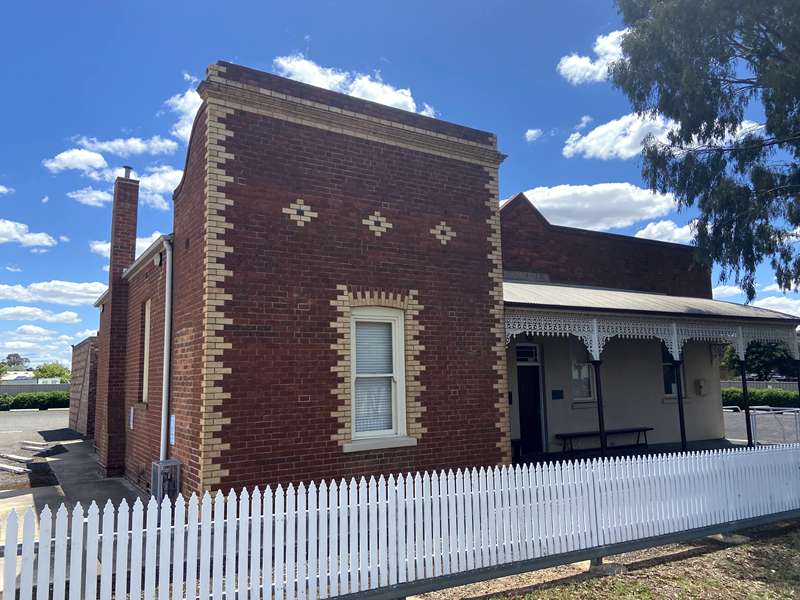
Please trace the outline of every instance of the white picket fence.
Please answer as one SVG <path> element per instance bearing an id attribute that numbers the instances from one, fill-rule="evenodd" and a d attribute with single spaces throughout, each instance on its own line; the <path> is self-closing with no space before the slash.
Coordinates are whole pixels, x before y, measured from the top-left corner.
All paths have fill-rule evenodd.
<path id="1" fill-rule="evenodd" d="M 47 508 L 39 516 L 39 540 L 34 541 L 36 514 L 30 509 L 23 517 L 20 553 L 18 516 L 12 512 L 7 521 L 4 561 L 5 600 L 11 600 L 16 586 L 21 600 L 65 600 L 68 579 L 68 600 L 125 598 L 171 600 L 189 598 L 241 600 L 327 598 L 518 561 L 522 561 L 800 509 L 800 445 L 555 463 L 529 466 L 429 473 L 272 488 L 202 497 L 179 498 L 175 504 L 137 501 L 131 510 L 124 501 L 116 508 L 108 502 L 102 512 L 93 502 L 86 513 L 78 504 L 70 517 L 63 505 L 53 517 Z"/>

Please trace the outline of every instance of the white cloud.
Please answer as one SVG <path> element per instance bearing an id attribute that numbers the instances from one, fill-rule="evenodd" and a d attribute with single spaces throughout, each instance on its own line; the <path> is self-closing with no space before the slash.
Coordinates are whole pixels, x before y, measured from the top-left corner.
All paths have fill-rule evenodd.
<path id="1" fill-rule="evenodd" d="M 47 169 L 53 173 L 57 173 L 67 170 L 77 170 L 87 174 L 108 167 L 107 163 L 103 156 L 99 153 L 81 148 L 73 148 L 57 154 L 54 158 L 44 160 L 43 164 Z"/>
<path id="2" fill-rule="evenodd" d="M 584 158 L 613 159 L 628 159 L 641 154 L 644 140 L 651 134 L 661 144 L 668 144 L 668 135 L 679 127 L 675 122 L 660 115 L 640 115 L 631 113 L 597 126 L 584 134 L 578 132 L 583 121 L 567 139 L 562 150 L 563 157 L 571 158 L 578 155 Z M 735 133 L 713 143 L 730 143 L 746 134 L 756 131 L 762 127 L 759 123 L 744 119 Z M 700 144 L 691 144 L 687 148 L 688 150 Z"/>
<path id="3" fill-rule="evenodd" d="M 34 325 L 23 325 L 16 328 L 15 333 L 19 335 L 37 337 L 49 337 L 55 334 L 55 332 L 51 330 L 47 329 Z"/>
<path id="4" fill-rule="evenodd" d="M 661 116 L 641 116 L 631 113 L 595 127 L 584 135 L 577 131 L 571 134 L 566 141 L 562 151 L 563 156 L 570 158 L 576 156 L 582 156 L 586 158 L 598 158 L 606 160 L 614 158 L 625 159 L 640 155 L 644 139 L 651 134 L 661 141 L 666 141 L 666 135 L 674 127 L 673 123 Z"/>
<path id="5" fill-rule="evenodd" d="M 45 195 L 40 200 L 42 204 L 47 204 L 49 201 L 49 196 Z"/>
<path id="6" fill-rule="evenodd" d="M 10 187 L 0 184 L 0 195 L 10 194 L 14 192 L 14 189 Z"/>
<path id="7" fill-rule="evenodd" d="M 38 247 L 34 247 L 29 251 L 33 254 L 44 254 L 49 252 L 49 249 L 45 248 Z"/>
<path id="8" fill-rule="evenodd" d="M 597 37 L 593 49 L 596 57 L 583 56 L 575 53 L 560 58 L 557 68 L 558 72 L 570 83 L 574 85 L 590 82 L 598 82 L 607 80 L 609 65 L 622 57 L 621 42 L 627 30 L 618 30 Z"/>
<path id="9" fill-rule="evenodd" d="M 23 246 L 27 247 L 44 246 L 55 246 L 57 243 L 55 239 L 47 233 L 41 232 L 30 232 L 28 225 L 21 223 L 4 219 L 0 219 L 0 244 L 9 243 L 18 243 Z"/>
<path id="10" fill-rule="evenodd" d="M 693 238 L 693 229 L 692 222 L 683 226 L 678 226 L 673 220 L 660 220 L 660 221 L 648 223 L 644 228 L 636 232 L 635 237 L 677 243 L 688 244 Z"/>
<path id="11" fill-rule="evenodd" d="M 371 75 L 325 67 L 319 65 L 298 52 L 297 54 L 276 57 L 273 62 L 274 68 L 279 75 L 319 87 L 412 112 L 418 112 L 427 116 L 433 116 L 436 112 L 431 105 L 423 103 L 423 108 L 418 111 L 417 104 L 409 88 L 397 88 L 383 81 L 378 71 Z"/>
<path id="12" fill-rule="evenodd" d="M 578 131 L 583 129 L 590 124 L 594 120 L 592 116 L 588 115 L 583 115 L 580 120 L 579 123 L 575 125 L 574 130 Z"/>
<path id="13" fill-rule="evenodd" d="M 41 302 L 68 305 L 92 305 L 97 298 L 106 290 L 107 284 L 98 282 L 74 282 L 55 280 L 44 282 L 37 282 L 26 285 L 18 284 L 14 285 L 0 284 L 0 300 L 12 300 L 20 302 Z"/>
<path id="14" fill-rule="evenodd" d="M 28 306 L 14 306 L 10 307 L 0 308 L 0 320 L 21 321 L 38 321 L 54 323 L 79 323 L 80 319 L 78 314 L 72 311 L 65 311 L 58 313 L 36 307 Z"/>
<path id="15" fill-rule="evenodd" d="M 137 238 L 136 243 L 136 249 L 135 253 L 137 257 L 143 253 L 148 248 L 160 237 L 163 235 L 160 231 L 155 231 L 150 235 L 145 237 Z M 94 240 L 89 242 L 90 251 L 101 256 L 108 258 L 110 257 L 110 242 L 106 241 Z"/>
<path id="16" fill-rule="evenodd" d="M 739 296 L 743 294 L 741 288 L 735 285 L 720 285 L 712 288 L 712 297 L 716 299 L 732 297 Z"/>
<path id="17" fill-rule="evenodd" d="M 628 226 L 634 223 L 663 216 L 673 209 L 674 201 L 671 194 L 655 194 L 647 190 L 628 183 L 602 183 L 591 185 L 562 185 L 551 187 L 538 187 L 524 193 L 551 223 L 601 231 Z"/>
<path id="18" fill-rule="evenodd" d="M 64 235 L 60 235 L 59 237 L 59 241 L 63 243 L 67 243 L 70 242 L 70 238 L 68 236 Z"/>
<path id="19" fill-rule="evenodd" d="M 96 189 L 90 186 L 88 186 L 77 190 L 67 193 L 68 197 L 84 205 L 96 207 L 101 207 L 113 200 L 112 194 L 106 191 Z"/>
<path id="20" fill-rule="evenodd" d="M 171 195 L 180 182 L 183 175 L 183 171 L 169 166 L 155 166 L 146 168 L 147 174 L 140 177 L 140 201 L 145 205 L 162 210 L 168 210 L 169 206 L 168 202 L 164 195 L 167 194 Z"/>
<path id="21" fill-rule="evenodd" d="M 19 267 L 15 265 L 7 265 L 4 270 L 14 273 L 18 273 L 22 271 L 23 270 Z"/>
<path id="22" fill-rule="evenodd" d="M 779 285 L 775 282 L 764 287 L 759 291 L 764 292 L 779 292 L 783 291 Z"/>
<path id="23" fill-rule="evenodd" d="M 537 128 L 535 129 L 527 129 L 524 135 L 525 140 L 530 143 L 535 141 L 540 138 L 543 134 L 543 130 Z"/>
<path id="24" fill-rule="evenodd" d="M 124 138 L 118 138 L 103 141 L 93 137 L 89 138 L 84 136 L 75 141 L 82 148 L 95 152 L 105 152 L 123 157 L 134 155 L 147 154 L 154 155 L 175 153 L 178 146 L 176 142 L 156 135 L 146 139 L 136 137 Z"/>
<path id="25" fill-rule="evenodd" d="M 202 103 L 202 99 L 194 88 L 191 87 L 184 92 L 174 95 L 167 99 L 165 103 L 169 110 L 177 115 L 178 119 L 171 129 L 169 133 L 188 144 L 195 116 Z"/>
<path id="26" fill-rule="evenodd" d="M 754 301 L 752 304 L 758 307 L 777 311 L 797 316 L 800 316 L 800 298 L 791 298 L 784 296 L 769 296 Z"/>
<path id="27" fill-rule="evenodd" d="M 74 336 L 77 339 L 81 340 L 85 338 L 97 335 L 97 329 L 86 329 L 76 332 Z"/>

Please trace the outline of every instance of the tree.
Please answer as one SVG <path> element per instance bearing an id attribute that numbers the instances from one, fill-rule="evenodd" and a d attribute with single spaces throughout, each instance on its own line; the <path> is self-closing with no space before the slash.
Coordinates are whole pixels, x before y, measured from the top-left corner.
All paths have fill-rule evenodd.
<path id="1" fill-rule="evenodd" d="M 784 345 L 776 343 L 763 343 L 753 342 L 748 347 L 746 352 L 747 374 L 755 374 L 757 380 L 762 381 L 771 379 L 773 375 L 777 374 L 789 377 L 795 377 L 797 373 L 796 362 Z M 732 346 L 727 346 L 721 362 L 722 367 L 732 370 L 741 376 L 741 362 Z"/>
<path id="2" fill-rule="evenodd" d="M 29 359 L 24 357 L 17 353 L 8 354 L 5 360 L 5 364 L 12 369 L 17 368 L 24 368 L 30 363 Z"/>
<path id="3" fill-rule="evenodd" d="M 708 266 L 715 262 L 722 268 L 721 281 L 735 280 L 751 300 L 755 294 L 755 268 L 768 260 L 782 289 L 800 286 L 800 202 L 800 3 L 796 0 L 616 0 L 627 30 L 622 40 L 623 57 L 609 68 L 613 82 L 627 97 L 639 115 L 663 115 L 675 122 L 665 137 L 647 139 L 643 151 L 642 174 L 652 190 L 673 193 L 680 208 L 696 207 L 700 212 L 694 228 L 698 259 Z"/>
<path id="4" fill-rule="evenodd" d="M 8 367 L 5 362 L 0 362 L 0 377 L 1 377 L 8 372 Z"/>
<path id="5" fill-rule="evenodd" d="M 33 371 L 35 378 L 53 378 L 57 377 L 60 379 L 60 383 L 69 383 L 71 378 L 71 371 L 59 363 L 43 363 Z"/>

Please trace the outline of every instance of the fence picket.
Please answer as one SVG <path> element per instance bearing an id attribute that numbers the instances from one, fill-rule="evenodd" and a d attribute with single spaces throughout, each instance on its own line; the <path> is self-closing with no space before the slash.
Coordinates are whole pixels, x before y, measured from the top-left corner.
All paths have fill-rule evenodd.
<path id="1" fill-rule="evenodd" d="M 448 522 L 448 552 L 447 561 L 449 573 L 453 573 L 458 572 L 458 548 L 457 531 L 458 533 L 456 498 L 457 491 L 456 486 L 455 475 L 451 469 L 447 474 L 447 482 Z"/>
<path id="2" fill-rule="evenodd" d="M 113 505 L 108 499 L 103 510 L 101 529 L 101 564 L 100 600 L 110 600 L 112 595 L 113 560 L 114 540 L 115 533 L 114 528 L 114 521 L 115 511 Z"/>
<path id="3" fill-rule="evenodd" d="M 99 510 L 97 504 L 93 500 L 87 512 L 85 553 L 84 576 L 85 580 L 84 587 L 84 598 L 96 599 L 97 589 L 97 570 L 98 548 L 99 516 Z"/>
<path id="4" fill-rule="evenodd" d="M 304 594 L 306 590 L 309 598 L 316 600 L 318 596 L 318 587 L 317 583 L 318 573 L 318 542 L 317 538 L 318 518 L 318 510 L 317 506 L 318 498 L 318 492 L 316 484 L 312 481 L 308 489 L 307 512 L 307 569 L 305 563 L 303 569 L 304 579 L 307 571 L 307 584 L 302 587 Z"/>
<path id="5" fill-rule="evenodd" d="M 396 496 L 395 507 L 397 518 L 397 539 L 396 543 L 397 583 L 402 583 L 407 581 L 406 534 L 406 507 L 405 484 L 405 479 L 403 475 L 398 475 L 395 484 L 395 492 Z"/>
<path id="6" fill-rule="evenodd" d="M 388 535 L 387 514 L 387 483 L 383 476 L 379 476 L 378 485 L 378 537 L 377 541 L 378 547 L 379 578 L 376 587 L 382 587 L 388 585 L 389 576 L 388 565 L 388 556 L 387 539 Z"/>
<path id="7" fill-rule="evenodd" d="M 160 523 L 158 561 L 158 600 L 169 600 L 170 581 L 171 549 L 171 536 L 170 534 L 172 505 L 168 496 L 164 495 L 160 508 Z"/>
<path id="8" fill-rule="evenodd" d="M 329 593 L 328 577 L 329 567 L 329 534 L 328 526 L 330 515 L 328 502 L 330 491 L 326 482 L 322 480 L 319 487 L 318 506 L 318 538 L 319 542 L 318 559 L 318 593 L 320 598 L 327 598 Z M 335 539 L 334 533 L 331 533 L 331 539 Z M 335 485 L 333 481 L 331 485 Z"/>
<path id="9" fill-rule="evenodd" d="M 284 561 L 284 555 L 285 547 L 284 542 L 287 506 L 284 502 L 285 498 L 283 487 L 279 484 L 275 493 L 274 505 L 275 516 L 274 523 L 274 566 L 273 575 L 275 600 L 283 600 L 285 591 L 287 578 Z"/>
<path id="10" fill-rule="evenodd" d="M 20 600 L 31 600 L 33 588 L 34 560 L 35 515 L 33 508 L 28 508 L 23 517 L 23 526 L 22 530 L 23 534 L 21 564 L 19 581 L 20 595 Z M 7 562 L 16 562 L 10 560 Z"/>
<path id="11" fill-rule="evenodd" d="M 212 504 L 210 494 L 205 492 L 202 499 L 202 504 L 200 522 L 200 560 L 198 580 L 199 598 L 208 598 L 210 590 L 210 578 L 212 571 L 212 563 L 211 559 L 212 545 Z"/>
<path id="12" fill-rule="evenodd" d="M 238 553 L 237 576 L 237 596 L 239 600 L 248 600 L 248 582 L 249 550 L 252 544 L 250 538 L 250 528 L 251 524 L 250 515 L 250 496 L 247 489 L 243 489 L 240 494 L 239 498 L 238 517 Z M 177 514 L 175 527 L 177 532 Z M 233 600 L 233 596 L 229 597 Z"/>
<path id="13" fill-rule="evenodd" d="M 16 583 L 16 559 L 18 548 L 18 518 L 16 510 L 12 509 L 6 520 L 6 534 L 4 546 L 4 557 L 14 557 L 14 559 L 4 559 L 4 566 L 3 589 L 6 590 L 3 595 L 7 595 L 7 590 L 15 590 L 17 586 Z"/>
<path id="14" fill-rule="evenodd" d="M 188 507 L 185 548 L 186 565 L 185 566 L 185 583 L 186 597 L 191 598 L 197 593 L 196 580 L 197 582 L 198 540 L 198 499 L 196 494 L 192 494 L 189 500 Z M 179 600 L 183 596 L 179 596 L 174 600 Z"/>
<path id="15" fill-rule="evenodd" d="M 49 506 L 45 505 L 40 518 L 39 550 L 37 558 L 37 600 L 47 600 L 49 595 L 50 579 L 50 567 L 52 531 L 52 513 Z"/>
<path id="16" fill-rule="evenodd" d="M 405 549 L 406 559 L 406 581 L 414 581 L 416 578 L 414 544 L 415 535 L 414 516 L 414 502 L 413 479 L 411 474 L 407 474 L 404 479 L 405 493 L 406 541 Z"/>
<path id="17" fill-rule="evenodd" d="M 475 565 L 474 556 L 473 526 L 472 497 L 472 480 L 470 471 L 465 469 L 463 473 L 463 493 L 461 501 L 463 505 L 464 535 L 463 542 L 465 561 L 463 570 L 473 570 Z"/>
<path id="18" fill-rule="evenodd" d="M 295 511 L 295 521 L 294 526 L 296 531 L 294 541 L 294 543 L 290 545 L 287 537 L 287 545 L 293 558 L 293 567 L 291 573 L 291 579 L 294 583 L 291 588 L 295 590 L 291 598 L 305 599 L 305 578 L 306 556 L 306 521 L 307 517 L 306 512 L 306 489 L 304 484 L 301 482 L 296 490 Z"/>
<path id="19" fill-rule="evenodd" d="M 424 577 L 428 578 L 433 576 L 433 571 L 432 540 L 433 534 L 431 481 L 429 473 L 426 471 L 423 476 L 422 504 L 423 512 L 423 555 Z"/>
<path id="20" fill-rule="evenodd" d="M 377 485 L 374 477 L 370 477 L 368 485 L 368 536 L 367 540 L 368 544 L 368 582 L 365 589 L 373 589 L 379 587 L 378 543 L 378 527 Z"/>
<path id="21" fill-rule="evenodd" d="M 402 532 L 402 525 L 400 519 L 400 515 L 397 506 L 397 483 L 393 474 L 389 474 L 386 487 L 387 501 L 385 521 L 387 526 L 387 542 L 385 558 L 386 562 L 386 567 L 385 572 L 388 578 L 385 583 L 382 578 L 381 585 L 395 585 L 398 581 L 398 562 L 397 558 L 398 554 L 398 530 Z"/>
<path id="22" fill-rule="evenodd" d="M 328 489 L 328 518 L 329 528 L 328 555 L 328 568 L 329 572 L 328 589 L 328 594 L 321 593 L 321 597 L 335 597 L 338 593 L 339 555 L 337 542 L 341 537 L 338 532 L 338 487 L 335 481 L 331 480 L 330 486 Z"/>
<path id="23" fill-rule="evenodd" d="M 233 600 L 235 597 L 236 581 L 236 569 L 237 547 L 236 543 L 237 521 L 237 496 L 232 488 L 227 495 L 225 506 L 226 524 L 225 529 L 224 572 L 224 587 L 226 600 Z"/>
<path id="24" fill-rule="evenodd" d="M 350 591 L 349 575 L 350 563 L 349 549 L 348 500 L 348 486 L 343 478 L 339 483 L 338 510 L 338 525 L 339 533 L 338 540 L 339 564 L 338 568 L 339 578 L 339 588 L 338 593 L 344 595 Z"/>
<path id="25" fill-rule="evenodd" d="M 73 511 L 72 515 L 70 543 L 69 596 L 70 600 L 80 600 L 82 596 L 83 545 L 84 519 L 84 511 L 79 501 Z"/>
<path id="26" fill-rule="evenodd" d="M 263 599 L 271 599 L 273 595 L 275 576 L 275 571 L 273 567 L 274 547 L 273 542 L 274 538 L 275 520 L 275 498 L 269 485 L 265 488 L 263 496 L 262 519 L 262 567 L 261 565 Z"/>

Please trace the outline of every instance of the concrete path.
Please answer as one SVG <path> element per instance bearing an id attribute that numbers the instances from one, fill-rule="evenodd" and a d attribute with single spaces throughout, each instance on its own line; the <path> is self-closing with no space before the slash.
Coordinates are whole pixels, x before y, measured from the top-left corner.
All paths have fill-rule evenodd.
<path id="1" fill-rule="evenodd" d="M 35 510 L 38 537 L 38 516 L 46 505 L 55 513 L 63 503 L 69 511 L 79 502 L 87 509 L 93 500 L 102 508 L 108 500 L 117 505 L 124 498 L 131 504 L 140 496 L 144 501 L 147 497 L 122 478 L 103 478 L 99 476 L 92 442 L 83 440 L 76 432 L 67 429 L 68 412 L 64 411 L 37 411 L 33 412 L 0 412 L 0 448 L 21 444 L 20 440 L 43 442 L 50 448 L 58 447 L 58 452 L 46 457 L 47 466 L 51 469 L 57 484 L 4 490 L 0 489 L 0 548 L 5 543 L 5 519 L 13 509 L 21 517 L 30 507 Z M 0 558 L 0 573 L 2 573 L 5 558 Z M 22 531 L 20 526 L 18 539 L 21 539 Z M 0 576 L 0 592 L 3 584 Z"/>

